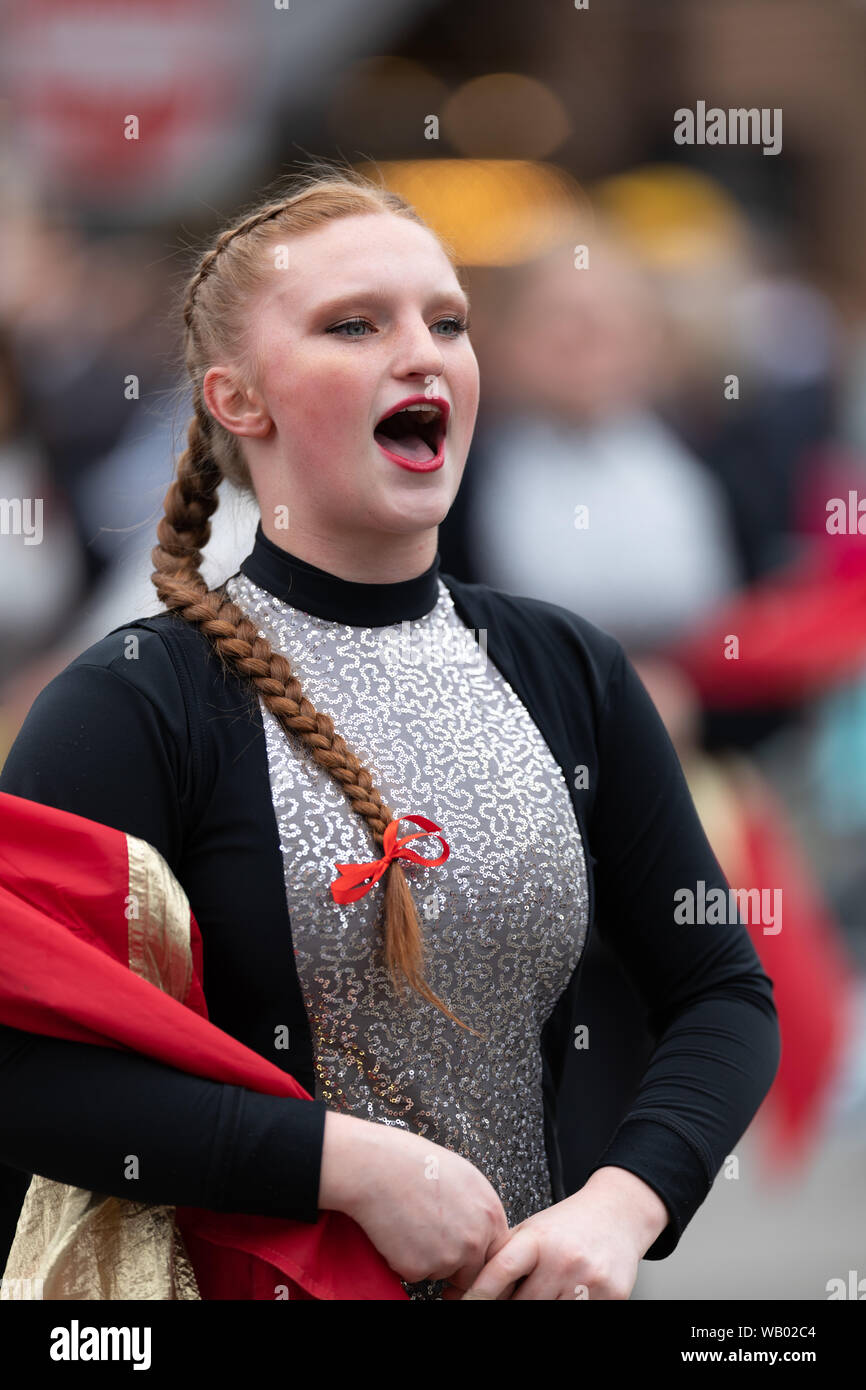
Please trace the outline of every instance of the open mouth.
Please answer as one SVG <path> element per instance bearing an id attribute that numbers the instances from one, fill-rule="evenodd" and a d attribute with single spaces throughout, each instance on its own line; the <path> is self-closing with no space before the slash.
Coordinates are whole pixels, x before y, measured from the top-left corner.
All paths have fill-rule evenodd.
<path id="1" fill-rule="evenodd" d="M 449 408 L 446 402 L 423 400 L 409 403 L 385 415 L 379 422 L 374 431 L 374 438 L 387 453 L 410 464 L 421 465 L 431 462 L 438 457 L 445 438 Z"/>

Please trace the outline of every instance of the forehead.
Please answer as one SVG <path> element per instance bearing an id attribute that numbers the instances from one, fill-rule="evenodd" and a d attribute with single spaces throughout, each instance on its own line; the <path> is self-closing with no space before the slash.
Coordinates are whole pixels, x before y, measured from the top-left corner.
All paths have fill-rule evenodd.
<path id="1" fill-rule="evenodd" d="M 287 248 L 271 279 L 274 297 L 299 309 L 340 294 L 376 290 L 430 293 L 453 290 L 459 294 L 461 285 L 447 256 L 432 231 L 406 218 L 388 212 L 340 217 L 279 243 Z"/>

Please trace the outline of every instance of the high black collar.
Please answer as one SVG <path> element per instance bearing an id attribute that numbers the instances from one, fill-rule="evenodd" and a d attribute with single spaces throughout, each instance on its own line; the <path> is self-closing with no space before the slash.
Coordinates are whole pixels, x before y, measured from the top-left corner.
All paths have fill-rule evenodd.
<path id="1" fill-rule="evenodd" d="M 253 551 L 241 564 L 240 571 L 254 583 L 290 605 L 319 618 L 351 625 L 371 627 L 420 618 L 431 611 L 438 599 L 439 552 L 427 571 L 413 578 L 389 583 L 365 583 L 342 579 L 295 556 L 277 545 L 265 535 L 260 521 L 257 526 Z"/>

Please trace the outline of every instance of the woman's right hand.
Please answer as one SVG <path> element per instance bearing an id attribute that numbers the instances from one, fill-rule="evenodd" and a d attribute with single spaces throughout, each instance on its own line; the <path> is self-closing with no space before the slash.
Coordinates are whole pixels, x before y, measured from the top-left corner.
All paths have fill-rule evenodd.
<path id="1" fill-rule="evenodd" d="M 318 1207 L 341 1210 L 356 1220 L 394 1271 L 405 1281 L 451 1279 L 468 1288 L 477 1274 L 507 1240 L 509 1232 L 504 1208 L 493 1186 L 473 1164 L 461 1156 L 404 1129 L 329 1111 L 326 1115 Z"/>

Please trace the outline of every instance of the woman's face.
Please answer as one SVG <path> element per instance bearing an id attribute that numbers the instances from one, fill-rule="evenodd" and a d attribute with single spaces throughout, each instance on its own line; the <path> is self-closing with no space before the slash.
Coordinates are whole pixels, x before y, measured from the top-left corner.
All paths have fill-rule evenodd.
<path id="1" fill-rule="evenodd" d="M 647 287 L 627 259 L 602 245 L 593 245 L 591 269 L 576 269 L 571 249 L 542 261 L 530 273 L 511 304 L 503 305 L 499 335 L 488 363 L 494 383 L 509 398 L 556 418 L 582 424 L 601 420 L 621 410 L 638 408 L 653 398 L 656 382 L 664 371 L 664 346 L 660 317 Z"/>
<path id="2" fill-rule="evenodd" d="M 453 268 L 433 234 L 412 221 L 388 213 L 341 217 L 283 243 L 284 269 L 276 258 L 268 287 L 254 302 L 249 343 L 255 364 L 255 386 L 232 428 L 241 436 L 264 518 L 269 507 L 288 506 L 289 532 L 334 539 L 431 530 L 445 517 L 458 490 L 475 423 L 479 392 L 478 364 L 465 330 L 467 303 Z M 227 405 L 221 369 L 211 369 L 204 382 L 208 409 Z M 417 395 L 426 411 L 402 414 L 382 432 L 376 427 L 388 411 Z M 438 403 L 438 418 L 425 418 Z"/>

